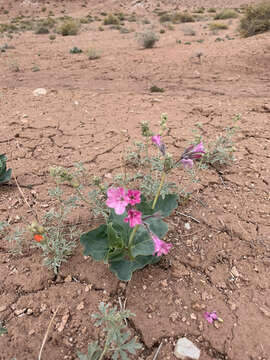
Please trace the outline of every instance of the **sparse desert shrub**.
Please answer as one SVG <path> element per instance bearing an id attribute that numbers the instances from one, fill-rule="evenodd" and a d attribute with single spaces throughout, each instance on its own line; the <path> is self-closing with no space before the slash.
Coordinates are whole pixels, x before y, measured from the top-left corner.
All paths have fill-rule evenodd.
<path id="1" fill-rule="evenodd" d="M 210 7 L 212 8 L 210 8 L 207 10 L 209 14 L 210 13 L 216 13 L 216 8 Z"/>
<path id="2" fill-rule="evenodd" d="M 80 24 L 78 21 L 71 19 L 72 20 L 67 20 L 61 25 L 59 29 L 59 34 L 60 32 L 63 36 L 76 35 L 77 35 L 80 28 Z"/>
<path id="3" fill-rule="evenodd" d="M 225 9 L 221 11 L 215 15 L 214 19 L 217 20 L 227 19 L 236 18 L 238 17 L 238 15 L 234 10 L 230 9 Z"/>
<path id="4" fill-rule="evenodd" d="M 128 28 L 124 27 L 120 27 L 119 31 L 121 31 L 119 32 L 123 34 L 130 33 L 130 30 Z"/>
<path id="5" fill-rule="evenodd" d="M 228 29 L 228 26 L 226 24 L 222 23 L 214 22 L 216 23 L 213 23 L 209 24 L 209 29 L 212 31 L 219 30 L 223 30 Z"/>
<path id="6" fill-rule="evenodd" d="M 50 32 L 48 28 L 49 27 L 47 27 L 43 25 L 38 25 L 35 30 L 35 34 L 48 34 Z"/>
<path id="7" fill-rule="evenodd" d="M 160 34 L 164 34 L 165 33 L 165 29 L 160 29 Z"/>
<path id="8" fill-rule="evenodd" d="M 153 48 L 155 44 L 159 39 L 159 38 L 154 31 L 150 30 L 148 30 L 140 34 L 139 39 L 139 43 L 145 48 Z"/>
<path id="9" fill-rule="evenodd" d="M 101 52 L 93 48 L 91 48 L 87 50 L 86 54 L 89 60 L 93 60 L 98 59 L 101 57 Z"/>
<path id="10" fill-rule="evenodd" d="M 154 93 L 155 91 L 155 93 L 160 92 L 160 93 L 164 92 L 164 89 L 159 87 L 155 85 L 154 85 L 150 87 L 150 92 Z"/>
<path id="11" fill-rule="evenodd" d="M 204 7 L 200 7 L 196 9 L 195 9 L 191 12 L 196 13 L 202 14 L 203 12 L 204 14 L 205 8 Z"/>
<path id="12" fill-rule="evenodd" d="M 240 22 L 240 26 L 239 31 L 243 37 L 247 37 L 262 33 L 270 30 L 270 3 L 263 3 L 256 6 L 250 6 L 246 8 L 245 13 L 243 17 Z"/>
<path id="13" fill-rule="evenodd" d="M 170 14 L 166 13 L 165 13 L 161 15 L 159 20 L 160 20 L 161 23 L 168 22 L 172 21 L 172 16 Z"/>
<path id="14" fill-rule="evenodd" d="M 103 20 L 104 25 L 120 25 L 120 21 L 119 17 L 116 16 L 112 14 L 109 14 L 104 20 L 104 22 Z"/>
<path id="15" fill-rule="evenodd" d="M 56 35 L 53 34 L 49 36 L 49 39 L 52 41 L 56 39 Z"/>
<path id="16" fill-rule="evenodd" d="M 195 18 L 191 15 L 187 13 L 177 13 L 172 16 L 172 21 L 175 25 L 177 23 L 182 23 L 195 22 Z"/>

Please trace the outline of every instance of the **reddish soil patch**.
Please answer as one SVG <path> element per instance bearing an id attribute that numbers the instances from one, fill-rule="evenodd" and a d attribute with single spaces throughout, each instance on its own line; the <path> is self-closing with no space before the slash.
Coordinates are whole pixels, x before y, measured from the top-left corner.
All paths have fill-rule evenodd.
<path id="1" fill-rule="evenodd" d="M 52 165 L 70 166 L 77 161 L 83 162 L 91 176 L 118 172 L 124 142 L 123 130 L 127 130 L 132 139 L 139 139 L 139 121 L 146 120 L 155 128 L 162 112 L 168 113 L 170 131 L 164 139 L 171 153 L 178 156 L 194 136 L 191 132 L 197 122 L 202 123 L 204 139 L 215 139 L 237 113 L 242 115 L 236 137 L 236 162 L 219 173 L 212 169 L 200 173 L 200 183 L 191 185 L 196 199 L 178 210 L 199 219 L 199 224 L 189 219 L 191 230 L 184 229 L 187 219 L 176 212 L 169 220 L 170 230 L 168 237 L 175 246 L 166 259 L 156 266 L 150 266 L 135 274 L 129 284 L 120 283 L 105 266 L 84 258 L 79 244 L 71 259 L 62 266 L 57 277 L 41 265 L 41 253 L 29 247 L 23 255 L 14 256 L 9 253 L 10 245 L 4 238 L 0 245 L 0 317 L 9 332 L 0 338 L 1 359 L 31 360 L 36 358 L 53 311 L 60 307 L 44 350 L 44 359 L 76 359 L 77 350 L 86 352 L 87 344 L 100 336 L 89 315 L 97 310 L 100 300 L 116 304 L 119 297 L 127 299 L 127 308 L 137 315 L 129 325 L 144 346 L 137 359 L 152 359 L 161 340 L 163 344 L 158 359 L 174 359 L 173 350 L 176 340 L 184 334 L 201 348 L 201 359 L 254 360 L 270 359 L 269 327 L 270 309 L 270 227 L 269 184 L 270 155 L 269 103 L 270 40 L 269 33 L 243 40 L 237 34 L 238 19 L 223 21 L 230 27 L 216 35 L 209 31 L 207 24 L 212 21 L 206 11 L 207 17 L 189 25 L 195 30 L 196 36 L 185 36 L 182 23 L 160 35 L 160 40 L 153 49 L 143 50 L 137 43 L 134 31 L 124 34 L 108 27 L 100 31 L 101 21 L 83 25 L 78 36 L 58 36 L 52 41 L 48 35 L 37 35 L 30 31 L 0 37 L 0 46 L 6 43 L 15 47 L 0 53 L 0 100 L 1 104 L 0 153 L 5 153 L 29 204 L 41 215 L 44 211 L 43 205 L 49 203 L 47 190 L 53 186 L 47 169 Z M 8 14 L 0 13 L 0 22 L 7 22 L 21 13 L 27 16 L 44 17 L 52 10 L 56 18 L 64 14 L 79 18 L 91 13 L 101 18 L 100 11 L 137 12 L 137 22 L 126 22 L 125 27 L 138 32 L 152 25 L 157 32 L 163 27 L 154 13 L 154 2 L 92 2 L 63 2 L 35 3 L 30 1 L 5 3 L 1 1 Z M 33 217 L 12 179 L 9 186 L 0 186 L 0 219 L 19 224 L 31 223 Z M 69 54 L 74 45 L 85 50 L 91 46 L 102 52 L 101 59 L 89 61 L 85 54 Z M 224 321 L 213 326 L 203 318 L 205 311 L 215 310 Z M 85 228 L 93 227 L 83 210 L 73 217 L 74 222 L 84 222 Z M 152 94 L 149 90 L 153 84 L 165 89 L 163 94 Z M 37 88 L 46 88 L 47 95 L 35 97 L 32 92 Z M 195 2 L 188 1 L 183 5 L 190 9 L 196 7 Z M 187 184 L 188 176 L 182 171 L 180 181 Z M 213 1 L 200 1 L 207 9 Z M 201 62 L 197 60 L 197 52 L 202 52 Z M 240 6 L 233 1 L 225 6 Z M 170 5 L 161 3 L 161 8 L 168 9 Z M 147 18 L 151 25 L 141 24 Z M 14 72 L 14 63 L 20 71 Z M 171 9 L 179 5 L 176 0 Z"/>

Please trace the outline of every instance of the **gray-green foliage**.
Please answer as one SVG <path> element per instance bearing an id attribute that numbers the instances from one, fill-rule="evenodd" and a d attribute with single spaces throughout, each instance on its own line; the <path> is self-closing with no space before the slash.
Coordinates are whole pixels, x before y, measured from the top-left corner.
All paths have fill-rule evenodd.
<path id="1" fill-rule="evenodd" d="M 0 336 L 7 333 L 7 329 L 3 326 L 1 322 L 0 323 Z"/>
<path id="2" fill-rule="evenodd" d="M 233 118 L 233 125 L 226 127 L 224 133 L 218 136 L 216 140 L 208 145 L 208 149 L 200 161 L 200 168 L 207 168 L 208 165 L 217 166 L 227 165 L 235 160 L 234 155 L 235 149 L 234 144 L 233 137 L 238 127 L 237 128 L 236 122 L 240 119 L 241 115 L 239 114 Z M 201 135 L 194 139 L 196 143 L 199 143 L 202 139 Z"/>
<path id="3" fill-rule="evenodd" d="M 50 198 L 55 199 L 56 207 L 49 210 L 44 216 L 44 225 L 45 232 L 44 236 L 45 240 L 34 245 L 42 249 L 44 260 L 44 265 L 50 269 L 53 269 L 56 274 L 59 268 L 63 262 L 66 262 L 76 245 L 75 239 L 79 237 L 80 234 L 74 226 L 66 226 L 65 221 L 73 208 L 77 206 L 78 197 L 72 196 L 66 199 L 63 198 L 63 192 L 58 185 L 56 188 L 49 191 Z"/>
<path id="4" fill-rule="evenodd" d="M 3 154 L 1 155 L 0 156 L 0 184 L 2 184 L 8 182 L 10 179 L 12 170 L 10 169 L 7 170 L 6 163 L 7 159 L 5 155 Z"/>
<path id="5" fill-rule="evenodd" d="M 135 338 L 131 337 L 131 333 L 127 329 L 126 320 L 130 317 L 136 315 L 127 310 L 119 310 L 115 307 L 111 307 L 101 302 L 99 305 L 99 313 L 93 314 L 92 316 L 96 321 L 94 325 L 97 327 L 103 326 L 103 331 L 106 336 L 105 345 L 102 347 L 96 342 L 91 343 L 88 347 L 88 353 L 84 354 L 79 352 L 78 356 L 80 360 L 101 360 L 106 356 L 113 360 L 121 359 L 122 360 L 128 360 L 129 358 L 128 354 L 135 355 L 137 350 L 141 348 L 141 344 L 137 343 Z"/>

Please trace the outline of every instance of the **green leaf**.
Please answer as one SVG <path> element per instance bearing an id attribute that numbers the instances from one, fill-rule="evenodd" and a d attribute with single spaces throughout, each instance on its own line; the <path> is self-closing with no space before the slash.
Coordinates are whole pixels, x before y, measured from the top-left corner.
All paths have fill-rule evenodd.
<path id="1" fill-rule="evenodd" d="M 1 325 L 1 321 L 0 323 L 0 336 L 7 333 L 7 329 Z"/>
<path id="2" fill-rule="evenodd" d="M 131 261 L 126 259 L 121 259 L 123 260 L 115 261 L 110 263 L 110 270 L 116 274 L 118 278 L 122 281 L 128 281 L 131 279 L 133 270 L 133 265 Z"/>
<path id="3" fill-rule="evenodd" d="M 166 217 L 170 215 L 174 209 L 176 209 L 178 206 L 178 195 L 176 194 L 167 194 L 164 199 L 160 196 L 157 201 L 155 208 L 155 212 L 160 211 L 161 211 L 162 217 Z"/>
<path id="4" fill-rule="evenodd" d="M 132 274 L 135 270 L 138 270 L 143 268 L 149 264 L 155 263 L 156 262 L 160 259 L 156 257 L 151 255 L 149 256 L 144 256 L 138 255 L 134 260 L 122 259 L 118 261 L 110 262 L 110 270 L 115 273 L 119 280 L 123 281 L 127 281 L 131 280 Z"/>
<path id="5" fill-rule="evenodd" d="M 145 255 L 143 256 L 152 255 L 154 252 L 154 244 L 149 234 L 146 229 L 141 226 L 140 226 L 135 235 L 133 245 L 130 250 L 131 254 L 134 258 L 138 256 L 139 255 Z"/>
<path id="6" fill-rule="evenodd" d="M 125 217 L 127 217 L 127 212 L 123 212 L 125 213 L 121 215 L 117 215 L 113 209 L 109 217 L 109 221 L 113 223 L 113 225 L 114 229 L 118 232 L 119 231 L 122 233 L 119 233 L 120 236 L 123 240 L 126 246 L 128 245 L 129 236 L 130 236 L 132 230 L 129 225 L 129 224 L 124 222 Z"/>
<path id="7" fill-rule="evenodd" d="M 85 354 L 78 352 L 77 354 L 79 358 L 79 360 L 97 360 L 100 358 L 102 351 L 100 347 L 98 346 L 98 342 L 94 342 L 94 343 L 88 345 L 88 352 L 86 356 Z"/>
<path id="8" fill-rule="evenodd" d="M 114 230 L 112 222 L 107 225 L 107 232 L 109 247 L 112 248 L 122 248 L 123 246 L 123 240 L 118 236 L 116 231 Z M 120 226 L 117 227 L 120 228 Z"/>
<path id="9" fill-rule="evenodd" d="M 106 233 L 107 227 L 107 226 L 103 224 L 97 228 L 86 233 L 81 236 L 80 241 L 83 246 L 84 246 L 84 250 L 83 255 L 87 256 L 91 255 L 92 256 L 94 260 L 98 261 L 100 260 L 104 260 L 109 250 L 107 232 Z"/>
<path id="10" fill-rule="evenodd" d="M 137 209 L 143 213 L 145 215 L 151 215 L 155 212 L 154 211 L 152 208 L 152 203 L 146 201 L 146 198 L 143 196 L 141 196 L 141 203 L 137 205 Z"/>
<path id="11" fill-rule="evenodd" d="M 4 183 L 9 181 L 11 177 L 11 174 L 12 170 L 10 169 L 6 170 L 6 161 L 7 159 L 5 155 L 3 154 L 1 155 L 0 156 L 0 184 Z"/>
<path id="12" fill-rule="evenodd" d="M 168 230 L 168 225 L 163 220 L 156 218 L 150 218 L 145 221 L 145 222 L 149 224 L 150 228 L 151 231 L 161 239 L 165 236 Z"/>

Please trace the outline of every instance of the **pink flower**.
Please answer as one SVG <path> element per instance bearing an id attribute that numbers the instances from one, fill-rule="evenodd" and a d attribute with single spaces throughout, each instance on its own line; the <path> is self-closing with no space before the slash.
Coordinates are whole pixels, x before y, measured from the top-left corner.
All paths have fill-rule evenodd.
<path id="1" fill-rule="evenodd" d="M 161 145 L 161 135 L 154 135 L 156 136 L 152 136 L 151 141 L 152 139 L 153 144 L 154 142 L 159 148 Z"/>
<path id="2" fill-rule="evenodd" d="M 163 155 L 165 155 L 165 146 L 163 142 L 161 140 L 161 135 L 154 135 L 156 136 L 152 136 L 151 141 L 152 139 L 152 142 L 156 144 Z"/>
<path id="3" fill-rule="evenodd" d="M 133 206 L 136 204 L 140 203 L 141 201 L 140 197 L 141 193 L 139 190 L 128 190 L 127 194 L 129 199 L 129 204 Z"/>
<path id="4" fill-rule="evenodd" d="M 193 167 L 193 160 L 201 158 L 205 153 L 204 149 L 203 144 L 201 141 L 200 143 L 196 145 L 197 146 L 192 145 L 185 150 L 181 157 L 180 161 L 183 165 L 185 168 L 189 168 L 189 169 Z"/>
<path id="5" fill-rule="evenodd" d="M 123 188 L 117 187 L 119 188 L 109 188 L 107 192 L 108 200 L 107 198 L 106 205 L 111 208 L 114 208 L 116 214 L 119 215 L 123 214 L 129 202 L 129 198 L 127 194 L 125 189 Z"/>
<path id="6" fill-rule="evenodd" d="M 129 210 L 128 212 L 128 216 L 123 220 L 127 223 L 129 222 L 130 227 L 132 227 L 132 228 L 136 225 L 142 224 L 142 213 L 140 211 L 134 210 Z"/>
<path id="7" fill-rule="evenodd" d="M 204 316 L 206 320 L 210 323 L 213 323 L 214 320 L 218 320 L 218 315 L 217 317 L 216 311 L 214 311 L 210 313 L 209 312 L 205 312 Z"/>
<path id="8" fill-rule="evenodd" d="M 172 244 L 171 243 L 167 243 L 159 239 L 156 235 L 152 233 L 151 236 L 154 243 L 155 249 L 153 255 L 156 254 L 158 255 L 156 256 L 161 256 L 163 254 L 167 254 L 171 248 L 172 246 Z"/>

